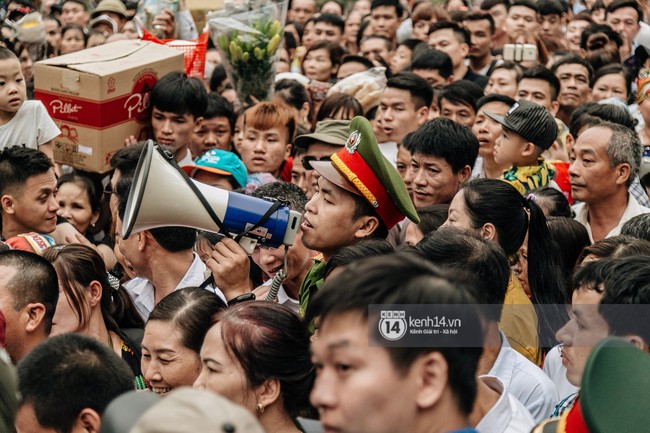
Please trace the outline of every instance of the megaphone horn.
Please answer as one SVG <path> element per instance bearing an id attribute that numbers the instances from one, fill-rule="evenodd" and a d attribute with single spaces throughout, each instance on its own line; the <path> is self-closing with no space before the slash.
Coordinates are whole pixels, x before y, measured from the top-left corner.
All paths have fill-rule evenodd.
<path id="1" fill-rule="evenodd" d="M 148 140 L 140 157 L 129 194 L 123 220 L 122 235 L 125 240 L 132 233 L 155 228 L 173 226 L 188 227 L 237 237 L 244 250 L 251 254 L 256 244 L 267 247 L 278 247 L 282 245 L 292 246 L 300 226 L 301 214 L 291 210 L 285 205 L 206 185 L 189 178 L 177 164 L 173 157 L 152 141 Z"/>

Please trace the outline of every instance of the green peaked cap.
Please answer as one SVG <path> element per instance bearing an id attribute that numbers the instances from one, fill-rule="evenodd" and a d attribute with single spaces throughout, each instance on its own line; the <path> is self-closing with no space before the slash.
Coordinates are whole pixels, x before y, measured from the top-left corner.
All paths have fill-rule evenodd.
<path id="1" fill-rule="evenodd" d="M 649 432 L 648 419 L 650 412 L 650 355 L 620 338 L 608 338 L 595 346 L 586 364 L 583 376 L 579 402 L 586 423 L 592 433 L 635 432 Z"/>
<path id="2" fill-rule="evenodd" d="M 401 177 L 395 168 L 381 153 L 370 122 L 362 116 L 357 116 L 351 122 L 349 128 L 350 134 L 343 149 L 331 156 L 331 163 L 324 161 L 312 163 L 317 172 L 333 183 L 355 194 L 363 196 L 375 209 L 383 222 L 389 229 L 405 217 L 416 223 L 420 222 L 419 217 Z"/>

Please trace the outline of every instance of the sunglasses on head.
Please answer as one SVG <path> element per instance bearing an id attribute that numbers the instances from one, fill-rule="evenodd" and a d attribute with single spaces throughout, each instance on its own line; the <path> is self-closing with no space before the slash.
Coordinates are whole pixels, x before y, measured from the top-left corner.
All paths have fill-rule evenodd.
<path id="1" fill-rule="evenodd" d="M 319 158 L 314 156 L 305 156 L 301 158 L 302 165 L 305 170 L 312 170 L 314 169 L 312 165 L 311 166 L 311 162 L 316 161 L 330 161 L 330 156 L 324 156 Z"/>

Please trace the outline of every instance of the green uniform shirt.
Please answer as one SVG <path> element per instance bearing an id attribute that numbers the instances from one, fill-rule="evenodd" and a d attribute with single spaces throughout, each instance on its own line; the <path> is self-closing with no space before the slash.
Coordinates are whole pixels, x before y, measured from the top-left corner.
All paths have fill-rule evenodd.
<path id="1" fill-rule="evenodd" d="M 310 297 L 316 294 L 320 289 L 324 283 L 324 273 L 326 262 L 317 258 L 314 258 L 315 264 L 310 268 L 301 285 L 299 292 L 299 313 L 302 318 L 306 315 L 309 303 Z M 310 324 L 310 330 L 313 334 L 313 324 Z"/>

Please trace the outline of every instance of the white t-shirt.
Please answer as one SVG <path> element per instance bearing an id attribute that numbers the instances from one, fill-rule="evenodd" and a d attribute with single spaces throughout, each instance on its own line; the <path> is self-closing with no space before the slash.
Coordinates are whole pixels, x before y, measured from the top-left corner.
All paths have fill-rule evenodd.
<path id="1" fill-rule="evenodd" d="M 0 149 L 18 145 L 29 148 L 36 149 L 41 145 L 46 143 L 58 136 L 61 132 L 49 115 L 46 109 L 41 101 L 33 100 L 29 100 L 24 102 L 15 115 L 10 121 L 0 127 Z"/>

